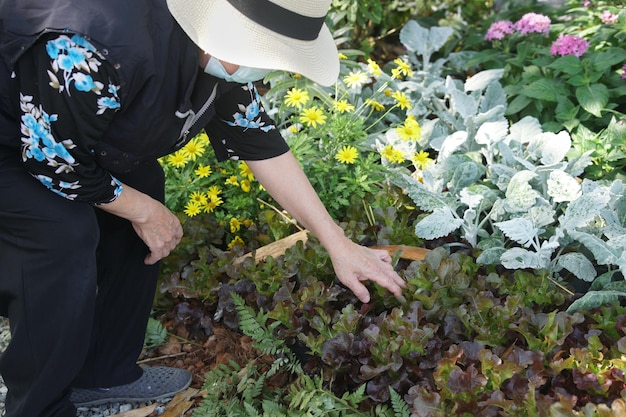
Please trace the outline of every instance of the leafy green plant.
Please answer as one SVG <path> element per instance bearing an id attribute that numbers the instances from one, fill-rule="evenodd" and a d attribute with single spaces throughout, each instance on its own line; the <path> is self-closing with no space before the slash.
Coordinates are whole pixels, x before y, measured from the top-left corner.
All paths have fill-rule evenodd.
<path id="1" fill-rule="evenodd" d="M 270 355 L 275 358 L 267 370 L 262 364 L 248 363 L 244 369 L 234 361 L 216 367 L 207 373 L 203 389 L 207 392 L 201 405 L 194 410 L 194 417 L 225 416 L 329 416 L 333 417 L 406 416 L 408 409 L 396 393 L 394 403 L 394 414 L 385 406 L 377 406 L 373 413 L 360 411 L 359 406 L 366 398 L 364 394 L 365 385 L 351 394 L 347 392 L 339 397 L 323 386 L 323 381 L 319 376 L 311 377 L 306 374 L 292 351 L 286 347 L 284 340 L 276 338 L 274 331 L 280 322 L 268 323 L 268 315 L 262 311 L 256 312 L 245 304 L 244 299 L 234 292 L 230 294 L 239 314 L 239 326 L 243 333 L 253 338 L 257 349 L 264 355 Z M 291 374 L 294 379 L 287 387 L 277 389 L 271 385 L 270 380 L 279 373 Z"/>
<path id="2" fill-rule="evenodd" d="M 147 325 L 146 332 L 144 340 L 144 347 L 148 349 L 154 348 L 162 345 L 166 342 L 167 338 L 167 331 L 164 327 L 160 321 L 150 316 Z"/>
<path id="3" fill-rule="evenodd" d="M 605 265 L 626 272 L 626 247 L 621 243 L 626 218 L 624 184 L 618 180 L 607 184 L 578 178 L 592 161 L 591 151 L 569 158 L 573 140 L 565 130 L 558 133 L 544 132 L 538 119 L 528 116 L 512 124 L 506 119 L 507 102 L 505 93 L 499 81 L 505 70 L 496 69 L 479 72 L 466 81 L 437 78 L 438 69 L 444 59 L 430 63 L 431 52 L 445 41 L 445 30 L 440 34 L 433 28 L 425 29 L 411 21 L 400 34 L 412 55 L 411 62 L 420 62 L 416 74 L 402 85 L 417 102 L 412 111 L 429 116 L 423 123 L 420 144 L 435 151 L 436 161 L 419 172 L 406 172 L 393 181 L 407 191 L 417 207 L 427 214 L 415 225 L 416 234 L 422 239 L 433 240 L 455 233 L 469 246 L 481 251 L 478 262 L 486 264 L 500 264 L 510 269 L 548 270 L 553 279 L 559 279 L 565 270 L 584 281 L 593 281 L 598 273 L 594 265 Z M 428 47 L 421 46 L 417 40 L 425 38 L 441 40 L 427 43 Z M 378 140 L 388 141 L 388 134 Z"/>
<path id="4" fill-rule="evenodd" d="M 396 84 L 411 74 L 408 63 L 399 59 L 390 64 L 389 75 L 376 62 L 369 60 L 367 64 L 350 61 L 346 56 L 343 62 L 341 79 L 331 88 L 323 88 L 306 81 L 280 74 L 269 79 L 273 87 L 263 98 L 267 112 L 275 117 L 292 151 L 326 207 L 334 218 L 341 220 L 345 217 L 347 210 L 355 205 L 361 207 L 366 197 L 386 188 L 386 166 L 390 164 L 401 164 L 421 167 L 431 162 L 427 154 L 421 153 L 416 145 L 421 128 L 414 118 L 406 116 L 406 109 L 410 107 L 406 94 L 395 90 Z M 397 143 L 376 148 L 377 152 L 371 152 L 374 145 L 367 141 L 391 124 L 395 125 L 391 133 Z"/>
<path id="5" fill-rule="evenodd" d="M 504 68 L 504 74 L 501 80 L 510 103 L 505 113 L 513 120 L 519 120 L 526 116 L 532 116 L 540 120 L 544 129 L 555 132 L 565 128 L 572 134 L 575 149 L 579 155 L 589 149 L 593 150 L 594 165 L 589 167 L 587 178 L 596 179 L 606 176 L 613 178 L 624 175 L 621 169 L 626 163 L 626 150 L 620 128 L 626 119 L 626 83 L 624 79 L 626 27 L 626 12 L 614 4 L 599 2 L 590 2 L 588 6 L 570 8 L 555 23 L 546 16 L 533 13 L 518 17 L 515 23 L 505 19 L 494 22 L 486 33 L 486 43 L 467 64 L 490 68 Z M 540 20 L 545 24 L 539 25 Z"/>
<path id="6" fill-rule="evenodd" d="M 213 217 L 224 230 L 225 247 L 243 246 L 256 235 L 258 230 L 269 223 L 282 223 L 285 229 L 293 230 L 291 220 L 285 216 L 278 216 L 270 214 L 273 201 L 267 192 L 262 188 L 245 162 L 229 160 L 218 163 L 206 133 L 201 132 L 177 152 L 160 159 L 166 176 L 166 205 L 173 211 L 191 217 Z M 284 236 L 290 232 L 282 232 L 276 239 Z"/>

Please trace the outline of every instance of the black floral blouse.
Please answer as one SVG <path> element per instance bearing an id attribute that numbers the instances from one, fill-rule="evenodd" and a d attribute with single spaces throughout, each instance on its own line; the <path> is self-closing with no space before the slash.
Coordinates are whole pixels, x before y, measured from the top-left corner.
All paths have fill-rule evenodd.
<path id="1" fill-rule="evenodd" d="M 122 184 L 109 172 L 98 165 L 93 155 L 94 144 L 101 139 L 123 104 L 119 100 L 120 84 L 115 70 L 89 41 L 76 34 L 53 35 L 37 43 L 21 57 L 13 75 L 18 78 L 19 88 L 22 159 L 29 172 L 50 190 L 68 199 L 96 204 L 111 202 L 122 192 Z M 272 121 L 262 108 L 258 92 L 251 83 L 233 89 L 217 102 L 217 117 L 206 127 L 219 159 L 265 159 L 285 153 L 288 148 Z"/>

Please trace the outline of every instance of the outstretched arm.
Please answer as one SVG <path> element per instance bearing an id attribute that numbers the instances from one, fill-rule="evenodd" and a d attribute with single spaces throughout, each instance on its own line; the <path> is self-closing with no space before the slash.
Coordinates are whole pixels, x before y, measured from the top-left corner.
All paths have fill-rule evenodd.
<path id="1" fill-rule="evenodd" d="M 315 235 L 328 252 L 339 280 L 363 302 L 369 302 L 371 296 L 362 281 L 374 281 L 399 297 L 405 284 L 390 264 L 391 258 L 386 251 L 369 249 L 353 242 L 346 237 L 343 231 L 332 219 L 291 152 L 287 152 L 277 157 L 258 161 L 246 161 L 260 183 L 265 187 L 275 200 L 297 220 Z"/>

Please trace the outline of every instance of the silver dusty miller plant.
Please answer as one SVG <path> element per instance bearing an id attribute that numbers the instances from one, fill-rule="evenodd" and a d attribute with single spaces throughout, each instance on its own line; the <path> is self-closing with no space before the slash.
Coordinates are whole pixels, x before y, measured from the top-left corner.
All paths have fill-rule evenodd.
<path id="1" fill-rule="evenodd" d="M 538 120 L 528 116 L 512 124 L 504 116 L 507 104 L 505 93 L 499 82 L 504 70 L 481 71 L 465 82 L 449 78 L 438 78 L 423 64 L 411 81 L 404 82 L 402 87 L 416 104 L 417 117 L 430 116 L 423 123 L 422 147 L 436 150 L 436 162 L 423 171 L 419 180 L 405 171 L 393 180 L 405 190 L 419 208 L 428 214 L 415 227 L 416 234 L 423 239 L 436 239 L 455 233 L 468 245 L 481 251 L 476 261 L 485 264 L 500 264 L 509 269 L 545 269 L 557 280 L 564 270 L 589 283 L 597 279 L 598 264 L 610 271 L 598 279 L 577 307 L 597 305 L 626 295 L 626 281 L 613 282 L 610 278 L 617 270 L 626 277 L 626 188 L 619 179 L 611 183 L 597 182 L 579 178 L 592 162 L 589 151 L 571 159 L 572 142 L 568 132 L 544 132 Z M 424 28 L 411 21 L 402 31 L 401 36 L 412 62 L 418 62 L 421 52 L 416 36 L 424 37 Z M 437 71 L 441 68 L 436 65 L 429 67 Z"/>

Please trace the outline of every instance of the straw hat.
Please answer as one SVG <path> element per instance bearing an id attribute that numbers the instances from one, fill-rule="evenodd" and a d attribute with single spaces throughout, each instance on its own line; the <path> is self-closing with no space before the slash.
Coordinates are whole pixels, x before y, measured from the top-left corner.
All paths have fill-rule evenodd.
<path id="1" fill-rule="evenodd" d="M 336 81 L 339 71 L 338 52 L 332 36 L 324 21 L 332 0 L 166 0 L 169 10 L 178 23 L 191 39 L 203 50 L 219 59 L 238 65 L 266 69 L 276 69 L 298 73 L 320 84 L 328 86 Z"/>

